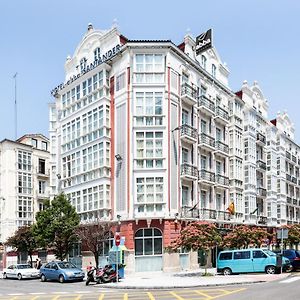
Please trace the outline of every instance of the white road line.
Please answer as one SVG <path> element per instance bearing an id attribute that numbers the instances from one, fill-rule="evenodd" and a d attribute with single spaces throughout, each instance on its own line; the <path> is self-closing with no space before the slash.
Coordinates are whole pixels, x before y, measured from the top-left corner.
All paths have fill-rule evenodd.
<path id="1" fill-rule="evenodd" d="M 91 291 L 75 291 L 75 293 L 84 294 L 88 294 L 93 292 Z"/>
<path id="2" fill-rule="evenodd" d="M 56 295 L 63 294 L 67 294 L 71 292 L 52 292 L 52 294 L 58 294 Z"/>
<path id="3" fill-rule="evenodd" d="M 7 294 L 7 295 L 11 296 L 15 296 L 26 295 L 23 293 L 10 293 L 12 294 Z"/>
<path id="4" fill-rule="evenodd" d="M 300 277 L 296 276 L 298 277 L 294 277 L 281 281 L 279 282 L 281 283 L 288 283 L 296 281 L 300 279 Z"/>
<path id="5" fill-rule="evenodd" d="M 47 293 L 42 292 L 38 292 L 34 293 L 35 292 L 31 293 L 28 294 L 32 295 L 44 295 Z"/>

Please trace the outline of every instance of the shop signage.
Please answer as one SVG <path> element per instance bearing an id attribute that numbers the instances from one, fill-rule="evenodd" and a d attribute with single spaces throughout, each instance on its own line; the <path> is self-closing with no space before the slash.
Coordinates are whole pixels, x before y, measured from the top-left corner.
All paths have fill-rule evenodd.
<path id="1" fill-rule="evenodd" d="M 84 66 L 79 73 L 70 77 L 70 79 L 54 88 L 50 93 L 54 96 L 61 90 L 72 83 L 73 82 L 78 79 L 83 75 L 87 73 L 103 63 L 112 58 L 120 51 L 120 47 L 121 47 L 118 43 L 116 46 L 109 50 L 91 63 Z M 75 67 L 78 69 L 79 66 Z"/>
<path id="2" fill-rule="evenodd" d="M 203 52 L 212 47 L 212 29 L 209 29 L 209 30 L 203 33 L 196 37 L 196 55 L 198 55 Z"/>

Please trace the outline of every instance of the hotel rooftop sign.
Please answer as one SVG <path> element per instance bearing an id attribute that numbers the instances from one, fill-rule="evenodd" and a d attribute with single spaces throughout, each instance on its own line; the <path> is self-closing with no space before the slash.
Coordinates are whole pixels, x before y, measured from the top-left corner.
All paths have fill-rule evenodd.
<path id="1" fill-rule="evenodd" d="M 212 47 L 212 29 L 209 29 L 209 30 L 203 33 L 196 37 L 196 55 L 198 55 L 203 52 Z"/>
<path id="2" fill-rule="evenodd" d="M 70 79 L 54 88 L 51 92 L 52 96 L 56 96 L 59 91 L 60 91 L 78 79 L 82 76 L 108 60 L 113 58 L 120 50 L 121 47 L 118 43 L 116 46 L 109 50 L 104 54 L 103 54 L 98 58 L 91 63 L 84 66 L 81 70 L 77 75 L 73 75 Z"/>

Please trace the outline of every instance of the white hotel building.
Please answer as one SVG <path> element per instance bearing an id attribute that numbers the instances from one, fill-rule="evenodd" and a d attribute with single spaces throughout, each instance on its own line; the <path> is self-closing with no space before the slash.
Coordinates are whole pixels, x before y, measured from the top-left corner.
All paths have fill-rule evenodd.
<path id="1" fill-rule="evenodd" d="M 183 43 L 177 46 L 169 40 L 128 40 L 115 28 L 106 31 L 96 30 L 90 25 L 72 57 L 68 56 L 65 65 L 65 82 L 52 91 L 55 101 L 50 104 L 50 135 L 51 195 L 61 191 L 65 192 L 81 217 L 82 222 L 91 222 L 100 219 L 121 220 L 121 235 L 125 237 L 125 244 L 128 250 L 126 261 L 128 271 L 169 270 L 194 267 L 197 263 L 197 253 L 168 254 L 163 250 L 179 233 L 186 221 L 197 219 L 215 221 L 220 227 L 235 223 L 277 224 L 278 215 L 283 224 L 288 216 L 296 220 L 297 211 L 293 203 L 285 210 L 287 199 L 272 192 L 265 193 L 268 183 L 268 176 L 272 177 L 277 172 L 273 165 L 265 167 L 268 154 L 277 154 L 278 141 L 266 143 L 266 137 L 278 139 L 283 143 L 287 143 L 279 121 L 276 127 L 267 121 L 267 105 L 255 84 L 252 88 L 244 84 L 240 93 L 234 94 L 228 86 L 229 71 L 214 47 L 208 47 L 197 55 L 199 44 L 189 35 L 185 36 Z M 284 178 L 285 167 L 295 176 L 297 170 L 292 161 L 285 165 L 285 153 L 282 147 L 282 172 L 281 176 L 282 194 L 287 187 L 295 199 L 300 191 Z M 227 209 L 231 200 L 235 203 L 235 215 L 230 215 Z M 255 109 L 251 103 L 254 98 L 259 105 Z M 296 145 L 291 142 L 293 150 Z M 257 208 L 255 214 L 250 214 Z"/>

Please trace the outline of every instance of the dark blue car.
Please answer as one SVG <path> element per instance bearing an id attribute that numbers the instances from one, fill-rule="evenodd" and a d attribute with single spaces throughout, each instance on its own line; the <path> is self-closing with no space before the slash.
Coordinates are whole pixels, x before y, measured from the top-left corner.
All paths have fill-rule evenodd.
<path id="1" fill-rule="evenodd" d="M 57 280 L 62 283 L 66 281 L 71 281 L 78 280 L 82 281 L 84 277 L 84 272 L 73 264 L 69 262 L 65 261 L 54 261 L 46 264 L 41 267 L 40 271 L 41 281 L 44 282 L 48 280 Z"/>

